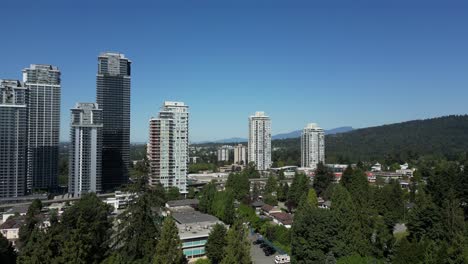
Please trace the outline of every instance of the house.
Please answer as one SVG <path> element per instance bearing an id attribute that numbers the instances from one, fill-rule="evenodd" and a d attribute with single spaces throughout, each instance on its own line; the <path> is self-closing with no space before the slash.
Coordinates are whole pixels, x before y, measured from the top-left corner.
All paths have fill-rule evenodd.
<path id="1" fill-rule="evenodd" d="M 254 210 L 255 209 L 256 214 L 259 215 L 261 212 L 263 205 L 265 205 L 263 201 L 260 201 L 258 200 L 253 202 L 252 201 L 251 206 Z"/>
<path id="2" fill-rule="evenodd" d="M 18 215 L 21 216 L 25 216 L 28 210 L 29 206 L 30 205 L 25 205 L 21 206 L 18 206 L 11 208 L 5 212 L 3 214 L 2 219 L 2 223 L 5 223 L 8 218 L 12 216 Z"/>
<path id="3" fill-rule="evenodd" d="M 279 213 L 283 212 L 278 208 L 280 207 L 275 206 L 267 205 L 269 204 L 265 204 L 261 207 L 261 211 L 266 215 L 269 216 L 273 213 Z"/>
<path id="4" fill-rule="evenodd" d="M 7 219 L 8 220 L 1 225 L 0 226 L 0 233 L 10 242 L 15 246 L 19 238 L 19 230 L 22 225 L 23 225 L 24 221 L 24 216 L 19 216 L 21 217 L 15 217 Z"/>
<path id="5" fill-rule="evenodd" d="M 379 163 L 377 163 L 371 167 L 371 171 L 374 172 L 378 172 L 382 171 L 382 165 Z"/>
<path id="6" fill-rule="evenodd" d="M 270 215 L 274 223 L 283 226 L 287 228 L 291 228 L 292 227 L 293 219 L 293 215 L 288 213 L 282 212 L 278 213 L 271 213 Z"/>

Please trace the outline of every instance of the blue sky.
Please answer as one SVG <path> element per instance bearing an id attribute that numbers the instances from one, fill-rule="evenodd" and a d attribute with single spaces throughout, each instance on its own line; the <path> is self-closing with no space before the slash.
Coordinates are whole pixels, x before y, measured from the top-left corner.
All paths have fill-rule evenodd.
<path id="1" fill-rule="evenodd" d="M 468 113 L 468 3 L 464 1 L 295 1 L 291 0 L 181 1 L 2 1 L 2 13 L 0 55 L 0 78 L 21 78 L 21 70 L 32 63 L 56 64 L 62 71 L 62 98 L 61 141 L 69 140 L 69 110 L 77 102 L 95 101 L 95 78 L 97 66 L 97 55 L 102 51 L 120 51 L 133 61 L 132 76 L 132 93 L 131 140 L 141 142 L 147 139 L 149 118 L 156 115 L 163 101 L 174 100 L 184 101 L 191 107 L 191 141 L 211 140 L 232 137 L 247 137 L 248 116 L 256 111 L 264 111 L 271 116 L 274 134 L 300 129 L 310 122 L 316 122 L 327 129 L 346 125 L 364 127 L 437 116 Z"/>

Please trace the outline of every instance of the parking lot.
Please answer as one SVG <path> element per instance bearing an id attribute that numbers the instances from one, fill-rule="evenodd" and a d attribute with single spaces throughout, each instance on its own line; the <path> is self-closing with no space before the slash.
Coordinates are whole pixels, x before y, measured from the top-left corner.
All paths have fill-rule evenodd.
<path id="1" fill-rule="evenodd" d="M 249 237 L 250 242 L 251 246 L 251 255 L 253 263 L 254 264 L 274 264 L 274 257 L 278 254 L 275 254 L 271 256 L 265 256 L 265 255 L 262 249 L 259 245 L 255 245 L 254 246 L 253 241 L 257 240 L 257 239 L 256 235 L 254 235 Z"/>

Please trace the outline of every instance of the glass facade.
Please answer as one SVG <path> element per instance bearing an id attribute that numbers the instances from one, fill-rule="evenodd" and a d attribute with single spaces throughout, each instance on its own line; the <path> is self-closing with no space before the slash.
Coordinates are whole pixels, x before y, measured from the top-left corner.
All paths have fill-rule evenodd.
<path id="1" fill-rule="evenodd" d="M 49 65 L 31 65 L 30 68 L 23 69 L 23 80 L 28 90 L 28 128 L 27 183 L 27 189 L 31 191 L 34 189 L 52 189 L 57 186 L 58 170 L 58 151 L 59 139 L 60 117 L 60 109 L 61 87 L 60 72 L 57 67 Z"/>
<path id="2" fill-rule="evenodd" d="M 102 53 L 98 59 L 97 90 L 97 102 L 102 111 L 103 128 L 102 137 L 102 186 L 103 190 L 112 190 L 128 182 L 129 175 L 130 151 L 130 86 L 131 82 L 130 71 L 131 62 L 123 54 L 113 53 Z"/>
<path id="3" fill-rule="evenodd" d="M 27 109 L 26 105 L 27 95 L 27 91 L 20 81 L 14 80 L 0 80 L 0 198 L 16 197 L 24 195 L 26 190 L 27 132 Z"/>

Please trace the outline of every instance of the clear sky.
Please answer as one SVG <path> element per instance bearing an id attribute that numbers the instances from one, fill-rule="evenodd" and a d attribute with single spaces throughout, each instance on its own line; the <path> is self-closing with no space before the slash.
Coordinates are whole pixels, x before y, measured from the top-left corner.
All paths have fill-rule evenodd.
<path id="1" fill-rule="evenodd" d="M 342 126 L 365 127 L 422 118 L 468 113 L 468 2 L 447 0 L 433 1 L 402 0 L 336 1 L 252 0 L 120 1 L 22 1 L 2 0 L 0 30 L 0 78 L 21 78 L 21 70 L 33 63 L 54 64 L 62 70 L 61 141 L 69 140 L 69 110 L 77 102 L 95 102 L 97 56 L 102 51 L 120 51 L 132 60 L 131 141 L 146 142 L 149 118 L 156 115 L 164 100 L 184 101 L 191 107 L 191 141 L 212 140 L 233 137 L 247 137 L 248 116 L 256 111 L 264 111 L 271 116 L 274 134 L 300 129 L 310 122 L 315 122 L 326 129 Z"/>

